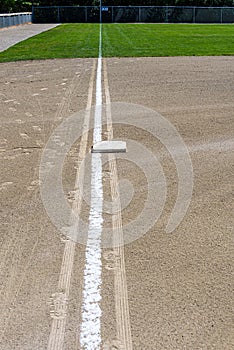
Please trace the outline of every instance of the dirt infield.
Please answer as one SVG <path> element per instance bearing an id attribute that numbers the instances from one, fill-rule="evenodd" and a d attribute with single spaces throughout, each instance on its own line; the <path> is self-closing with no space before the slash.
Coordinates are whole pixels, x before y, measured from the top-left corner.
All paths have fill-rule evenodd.
<path id="1" fill-rule="evenodd" d="M 188 148 L 193 165 L 194 185 L 192 200 L 188 212 L 181 223 L 172 234 L 165 233 L 165 226 L 176 199 L 178 182 L 175 164 L 165 148 L 143 131 L 118 125 L 113 126 L 114 138 L 131 138 L 151 149 L 162 165 L 167 180 L 167 200 L 161 217 L 143 237 L 124 247 L 125 266 L 121 272 L 126 278 L 127 286 L 122 284 L 119 288 L 128 288 L 128 304 L 124 306 L 129 315 L 130 334 L 124 336 L 129 340 L 127 350 L 161 350 L 190 349 L 231 350 L 234 345 L 232 310 L 233 238 L 233 152 L 234 146 L 233 89 L 234 57 L 172 57 L 168 58 L 119 58 L 104 59 L 107 71 L 103 94 L 109 89 L 111 102 L 124 102 L 145 106 L 158 112 L 176 127 Z M 0 75 L 1 125 L 0 139 L 1 173 L 1 220 L 2 226 L 0 253 L 1 274 L 0 323 L 0 348 L 6 350 L 53 349 L 48 347 L 48 341 L 51 336 L 51 321 L 66 319 L 64 345 L 57 345 L 54 349 L 80 349 L 80 332 L 84 267 L 85 263 L 85 247 L 79 244 L 75 245 L 75 251 L 69 299 L 64 298 L 64 290 L 58 288 L 58 284 L 66 241 L 52 224 L 42 204 L 39 185 L 39 168 L 42 152 L 53 129 L 69 116 L 86 108 L 90 83 L 97 59 L 72 59 L 9 63 L 2 63 Z M 102 298 L 100 305 L 102 312 L 101 325 L 103 350 L 124 350 L 119 321 L 116 284 L 118 271 L 114 250 L 103 248 L 102 261 Z M 145 199 L 146 181 L 143 174 L 132 165 L 119 161 L 117 165 L 119 178 L 126 177 L 134 184 L 134 201 L 122 213 L 124 223 L 130 221 L 140 212 Z M 64 165 L 63 180 L 64 190 L 68 200 L 72 201 L 75 179 L 77 156 L 80 146 L 79 142 L 71 149 Z M 110 194 L 108 171 L 106 173 L 104 190 L 107 198 Z M 57 305 L 66 305 L 65 311 Z M 88 209 L 84 206 L 84 217 Z M 88 146 L 93 141 L 89 137 Z M 92 100 L 94 105 L 95 97 L 93 93 Z M 108 215 L 104 218 L 108 224 Z"/>

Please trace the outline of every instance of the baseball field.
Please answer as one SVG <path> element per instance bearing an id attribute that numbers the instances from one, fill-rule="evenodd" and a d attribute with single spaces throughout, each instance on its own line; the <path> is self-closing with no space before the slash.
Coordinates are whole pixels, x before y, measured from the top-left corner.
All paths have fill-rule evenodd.
<path id="1" fill-rule="evenodd" d="M 114 24 L 65 24 L 28 39 L 0 53 L 0 138 L 1 176 L 0 189 L 1 199 L 0 291 L 0 348 L 6 350 L 84 350 L 232 350 L 234 345 L 233 314 L 233 228 L 234 116 L 234 25 Z M 126 142 L 126 153 L 91 153 L 93 143 L 120 140 Z"/>

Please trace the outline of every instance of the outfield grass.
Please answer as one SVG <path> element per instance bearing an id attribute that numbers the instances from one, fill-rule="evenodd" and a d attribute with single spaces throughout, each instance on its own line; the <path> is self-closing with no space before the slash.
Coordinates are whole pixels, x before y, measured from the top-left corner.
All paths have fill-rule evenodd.
<path id="1" fill-rule="evenodd" d="M 234 26 L 230 25 L 195 25 L 173 24 L 124 24 L 122 25 L 105 25 L 103 33 L 103 55 L 109 57 L 115 56 L 126 57 L 131 56 L 135 57 L 154 56 L 191 56 L 234 55 Z"/>
<path id="2" fill-rule="evenodd" d="M 35 36 L 17 44 L 10 48 L 0 54 L 0 62 L 23 60 L 33 60 L 57 58 L 95 57 L 98 57 L 98 50 L 99 34 L 98 25 L 88 24 L 65 24 Z"/>
<path id="3" fill-rule="evenodd" d="M 163 24 L 103 24 L 103 57 L 138 57 L 169 56 L 205 56 L 234 55 L 234 25 L 209 25 Z M 65 24 L 38 35 L 16 45 L 0 54 L 0 62 L 23 60 L 58 58 L 98 57 L 99 35 L 99 24 Z"/>

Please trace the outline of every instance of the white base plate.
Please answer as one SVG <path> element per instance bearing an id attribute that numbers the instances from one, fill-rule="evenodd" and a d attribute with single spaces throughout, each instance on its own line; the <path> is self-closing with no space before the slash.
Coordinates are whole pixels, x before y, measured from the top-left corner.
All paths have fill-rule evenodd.
<path id="1" fill-rule="evenodd" d="M 93 153 L 121 153 L 126 152 L 126 142 L 122 141 L 102 141 L 93 145 L 91 151 Z"/>

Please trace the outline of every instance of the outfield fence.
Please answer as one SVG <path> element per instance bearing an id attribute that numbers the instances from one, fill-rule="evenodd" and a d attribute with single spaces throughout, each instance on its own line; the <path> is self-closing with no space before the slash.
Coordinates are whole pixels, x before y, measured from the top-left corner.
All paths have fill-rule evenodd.
<path id="1" fill-rule="evenodd" d="M 199 7 L 167 6 L 160 7 L 158 6 L 103 6 L 102 8 L 90 6 L 63 6 L 45 7 L 35 6 L 32 11 L 32 17 L 33 23 L 97 23 L 101 21 L 105 23 L 133 23 L 137 22 L 150 23 L 234 23 L 234 7 Z"/>
<path id="2" fill-rule="evenodd" d="M 8 27 L 32 22 L 32 13 L 30 12 L 25 12 L 23 13 L 16 13 L 4 14 L 0 14 L 0 28 Z"/>

